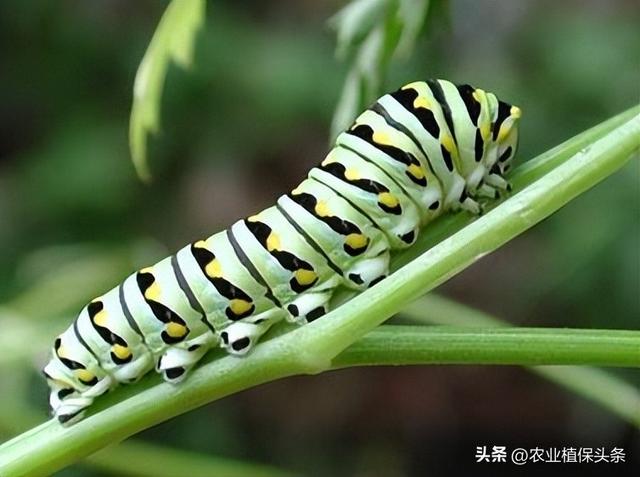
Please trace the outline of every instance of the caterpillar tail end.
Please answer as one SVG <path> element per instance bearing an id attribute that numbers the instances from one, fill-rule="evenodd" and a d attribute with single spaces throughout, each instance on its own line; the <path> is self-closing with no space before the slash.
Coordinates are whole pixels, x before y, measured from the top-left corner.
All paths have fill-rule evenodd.
<path id="1" fill-rule="evenodd" d="M 103 376 L 99 380 L 94 374 L 90 383 L 81 383 L 73 373 L 70 373 L 55 360 L 51 360 L 43 370 L 45 376 L 50 387 L 49 404 L 52 416 L 63 426 L 68 426 L 83 419 L 85 414 L 85 410 L 93 404 L 95 398 L 107 392 L 113 387 L 114 383 L 110 376 Z M 79 376 L 88 377 L 88 371 L 83 369 L 75 371 L 85 371 Z"/>

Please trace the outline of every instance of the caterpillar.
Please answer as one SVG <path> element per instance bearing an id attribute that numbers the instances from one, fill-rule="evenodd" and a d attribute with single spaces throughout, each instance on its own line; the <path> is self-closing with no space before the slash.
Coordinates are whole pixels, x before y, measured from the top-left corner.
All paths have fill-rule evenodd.
<path id="1" fill-rule="evenodd" d="M 505 177 L 517 149 L 520 109 L 497 99 L 496 95 L 468 85 L 456 85 L 443 79 L 413 82 L 381 97 L 357 118 L 351 127 L 340 135 L 324 160 L 292 191 L 278 198 L 275 205 L 237 222 L 228 229 L 192 243 L 154 265 L 135 272 L 116 287 L 87 304 L 70 327 L 54 340 L 51 359 L 43 370 L 49 385 L 51 414 L 66 426 L 81 419 L 93 400 L 121 383 L 132 383 L 153 369 L 171 384 L 180 382 L 211 347 L 220 346 L 233 356 L 246 354 L 273 324 L 282 320 L 303 325 L 326 314 L 329 300 L 339 285 L 361 291 L 376 284 L 388 274 L 390 253 L 413 245 L 421 227 L 447 211 L 464 210 L 476 215 L 481 212 L 480 198 L 494 198 L 511 188 Z"/>

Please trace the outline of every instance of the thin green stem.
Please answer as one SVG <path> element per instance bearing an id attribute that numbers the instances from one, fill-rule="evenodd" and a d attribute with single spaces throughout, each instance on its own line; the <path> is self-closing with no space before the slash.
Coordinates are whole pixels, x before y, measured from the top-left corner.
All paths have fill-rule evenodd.
<path id="1" fill-rule="evenodd" d="M 536 373 L 600 405 L 640 429 L 640 389 L 602 370 L 587 366 L 537 366 L 530 369 Z"/>
<path id="2" fill-rule="evenodd" d="M 95 403 L 86 419 L 68 428 L 61 427 L 57 422 L 49 421 L 0 446 L 0 475 L 6 477 L 49 474 L 111 443 L 119 441 L 141 430 L 189 410 L 238 391 L 269 381 L 296 374 L 320 372 L 331 368 L 333 359 L 342 351 L 402 308 L 406 303 L 425 293 L 557 210 L 573 198 L 599 182 L 623 166 L 640 146 L 640 117 L 634 116 L 630 121 L 590 136 L 592 143 L 526 187 L 479 219 L 427 251 L 382 282 L 330 313 L 322 319 L 261 344 L 247 358 L 223 357 L 207 363 L 195 370 L 189 378 L 178 387 L 158 382 L 158 376 L 149 376 L 136 386 L 123 387 Z M 556 156 L 563 154 L 563 150 L 556 150 Z"/>
<path id="3" fill-rule="evenodd" d="M 619 378 L 605 371 L 589 366 L 529 366 L 529 370 L 544 377 L 562 387 L 566 388 L 612 412 L 616 415 L 640 428 L 640 390 Z M 461 327 L 491 327 L 510 326 L 508 323 L 485 313 L 437 295 L 430 293 L 404 308 L 401 316 L 414 322 Z M 616 349 L 611 349 L 610 353 L 616 353 Z"/>
<path id="4" fill-rule="evenodd" d="M 640 367 L 640 331 L 536 328 L 491 328 L 435 326 L 408 326 L 384 325 L 369 333 L 337 356 L 332 363 L 333 368 L 354 366 L 428 364 L 498 364 L 502 365 L 583 364 L 603 366 Z"/>

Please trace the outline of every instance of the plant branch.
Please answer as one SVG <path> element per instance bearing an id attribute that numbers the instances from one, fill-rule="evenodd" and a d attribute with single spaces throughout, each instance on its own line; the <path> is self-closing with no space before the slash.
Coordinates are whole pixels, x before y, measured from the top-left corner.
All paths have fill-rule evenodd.
<path id="1" fill-rule="evenodd" d="M 411 326 L 383 325 L 362 338 L 336 357 L 332 363 L 332 369 L 354 366 L 435 364 L 498 364 L 502 365 L 583 364 L 603 366 L 640 367 L 640 331 L 501 327 L 484 328 L 437 326 Z"/>
<path id="2" fill-rule="evenodd" d="M 640 390 L 609 372 L 589 366 L 531 366 L 527 369 L 603 407 L 616 415 L 640 428 Z M 510 326 L 507 322 L 500 320 L 488 314 L 440 296 L 431 293 L 408 305 L 402 310 L 401 316 L 417 323 L 464 327 L 487 327 Z"/>

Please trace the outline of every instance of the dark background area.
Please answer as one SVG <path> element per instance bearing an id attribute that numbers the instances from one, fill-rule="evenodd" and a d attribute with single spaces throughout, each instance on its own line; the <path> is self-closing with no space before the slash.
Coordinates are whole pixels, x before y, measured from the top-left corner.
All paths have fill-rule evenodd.
<path id="1" fill-rule="evenodd" d="M 328 150 L 328 128 L 347 68 L 333 58 L 334 38 L 325 21 L 344 4 L 334 1 L 209 2 L 206 27 L 198 37 L 194 70 L 186 72 L 172 66 L 163 95 L 161 133 L 151 140 L 149 153 L 154 182 L 148 186 L 137 180 L 128 151 L 128 123 L 134 74 L 166 4 L 162 2 L 113 0 L 45 2 L 0 2 L 0 319 L 10 312 L 39 334 L 21 367 L 0 367 L 3 404 L 11 399 L 26 400 L 45 416 L 47 389 L 36 371 L 46 357 L 46 342 L 67 325 L 81 305 L 142 265 L 153 262 L 195 238 L 208 235 L 273 202 L 278 195 L 293 187 Z M 260 386 L 173 419 L 136 437 L 185 449 L 267 463 L 310 475 L 405 476 L 514 471 L 507 465 L 480 466 L 474 463 L 476 445 L 624 447 L 640 469 L 640 437 L 632 426 L 595 405 L 523 369 L 514 367 L 427 366 L 423 367 L 356 369 L 291 379 Z M 635 1 L 568 1 L 451 1 L 446 13 L 433 14 L 410 60 L 392 64 L 386 90 L 417 79 L 440 77 L 481 86 L 522 108 L 520 161 L 529 159 L 581 131 L 640 102 L 640 9 Z M 637 159 L 617 174 L 574 201 L 554 216 L 448 282 L 438 292 L 514 323 L 535 326 L 638 329 L 640 313 L 640 191 Z M 0 418 L 0 438 L 4 441 L 23 426 Z M 26 395 L 13 395 L 9 384 L 19 375 L 28 382 Z M 104 475 L 88 468 L 74 467 L 59 475 Z M 551 474 L 567 471 L 565 466 L 530 467 Z M 611 371 L 639 385 L 638 372 Z M 608 467 L 619 472 L 632 471 L 630 464 Z M 585 473 L 603 470 L 588 466 Z"/>

